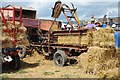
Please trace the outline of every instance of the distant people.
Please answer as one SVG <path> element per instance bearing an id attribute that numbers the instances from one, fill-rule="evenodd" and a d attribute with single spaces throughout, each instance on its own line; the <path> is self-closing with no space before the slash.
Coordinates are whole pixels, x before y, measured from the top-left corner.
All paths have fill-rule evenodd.
<path id="1" fill-rule="evenodd" d="M 83 27 L 87 25 L 88 21 L 86 20 L 84 20 L 82 25 Z"/>
<path id="2" fill-rule="evenodd" d="M 94 15 L 91 16 L 91 21 L 95 21 Z"/>
<path id="3" fill-rule="evenodd" d="M 114 23 L 112 18 L 109 18 L 109 25 L 111 28 Z"/>
<path id="4" fill-rule="evenodd" d="M 115 46 L 116 48 L 120 48 L 120 29 L 118 29 L 114 34 L 115 42 Z"/>
<path id="5" fill-rule="evenodd" d="M 108 15 L 104 15 L 102 24 L 101 28 L 106 28 L 107 26 L 107 17 L 106 16 Z"/>
<path id="6" fill-rule="evenodd" d="M 103 23 L 106 24 L 107 24 L 107 15 L 104 15 L 103 19 Z"/>
<path id="7" fill-rule="evenodd" d="M 98 30 L 102 27 L 101 26 L 100 22 L 96 22 L 95 24 L 96 26 L 96 30 Z"/>
<path id="8" fill-rule="evenodd" d="M 106 23 L 102 23 L 101 29 L 102 28 L 106 28 L 107 26 L 107 24 Z"/>
<path id="9" fill-rule="evenodd" d="M 67 30 L 67 25 L 64 25 L 64 30 Z"/>
<path id="10" fill-rule="evenodd" d="M 95 23 L 95 19 L 93 15 L 92 14 L 91 21 L 91 22 L 86 25 L 85 28 L 95 28 L 96 27 Z"/>

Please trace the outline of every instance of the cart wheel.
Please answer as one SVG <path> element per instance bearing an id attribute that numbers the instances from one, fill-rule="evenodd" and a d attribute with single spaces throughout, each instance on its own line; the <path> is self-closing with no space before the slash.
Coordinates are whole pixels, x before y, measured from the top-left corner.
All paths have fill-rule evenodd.
<path id="1" fill-rule="evenodd" d="M 64 66 L 67 62 L 67 55 L 63 52 L 65 51 L 59 50 L 54 54 L 53 59 L 55 64 L 59 66 Z"/>
<path id="2" fill-rule="evenodd" d="M 11 63 L 12 68 L 14 68 L 16 70 L 20 69 L 21 65 L 20 62 L 20 58 L 17 54 L 17 56 L 12 57 L 13 59 Z"/>
<path id="3" fill-rule="evenodd" d="M 22 49 L 19 53 L 18 51 L 18 54 L 21 59 L 26 57 L 26 47 L 23 45 L 18 45 L 20 46 L 16 46 Z"/>

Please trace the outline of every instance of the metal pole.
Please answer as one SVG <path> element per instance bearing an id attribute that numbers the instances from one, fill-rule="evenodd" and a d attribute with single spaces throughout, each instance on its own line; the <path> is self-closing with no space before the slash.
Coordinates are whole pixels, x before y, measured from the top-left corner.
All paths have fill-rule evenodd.
<path id="1" fill-rule="evenodd" d="M 13 22 L 14 27 L 15 25 L 15 7 L 13 7 L 13 16 L 12 18 Z"/>
<path id="2" fill-rule="evenodd" d="M 20 7 L 20 26 L 22 26 L 22 7 Z"/>
<path id="3" fill-rule="evenodd" d="M 0 58 L 2 55 L 2 41 L 0 41 Z M 0 59 L 0 74 L 2 74 L 2 59 Z M 0 18 L 0 27 L 2 27 L 2 18 Z M 0 28 L 0 35 L 2 35 L 2 30 Z M 1 5 L 1 1 L 0 4 Z M 1 6 L 0 7 L 1 9 Z M 1 10 L 0 9 L 0 11 L 1 11 Z M 2 12 L 1 13 L 2 15 Z"/>

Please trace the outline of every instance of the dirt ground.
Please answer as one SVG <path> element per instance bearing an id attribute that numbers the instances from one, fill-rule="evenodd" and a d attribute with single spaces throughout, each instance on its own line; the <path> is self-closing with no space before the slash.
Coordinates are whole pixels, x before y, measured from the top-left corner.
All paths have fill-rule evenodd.
<path id="1" fill-rule="evenodd" d="M 54 60 L 45 60 L 43 55 L 41 55 L 35 52 L 31 57 L 29 55 L 25 57 L 22 61 L 21 59 L 21 69 L 16 71 L 11 70 L 9 69 L 5 70 L 3 74 L 0 75 L 0 78 L 96 78 L 98 77 L 94 75 L 86 74 L 82 69 L 78 69 L 77 66 L 78 65 L 73 65 L 61 67 L 55 65 L 53 61 Z M 7 65 L 6 67 L 8 67 Z"/>

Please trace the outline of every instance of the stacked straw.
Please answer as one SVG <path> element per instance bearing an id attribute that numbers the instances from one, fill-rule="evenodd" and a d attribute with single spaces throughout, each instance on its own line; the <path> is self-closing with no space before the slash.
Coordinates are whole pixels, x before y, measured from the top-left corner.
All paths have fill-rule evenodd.
<path id="1" fill-rule="evenodd" d="M 62 36 L 58 36 L 58 43 L 61 44 L 75 44 L 73 45 L 78 44 L 79 44 L 79 36 L 75 35 L 71 35 L 67 36 L 68 35 L 64 35 Z"/>
<path id="2" fill-rule="evenodd" d="M 120 55 L 120 49 L 118 48 L 116 49 L 114 45 L 114 30 L 111 28 L 104 28 L 106 29 L 101 29 L 90 33 L 92 34 L 88 37 L 92 40 L 90 40 L 91 48 L 90 46 L 87 52 L 88 53 L 82 53 L 78 58 L 79 63 L 78 66 L 79 68 L 83 68 L 84 72 L 89 73 L 87 74 L 92 74 L 96 75 L 100 78 L 118 78 L 120 77 L 118 73 L 118 69 L 120 65 L 119 59 Z"/>
<path id="3" fill-rule="evenodd" d="M 113 29 L 108 27 L 109 28 L 103 28 L 102 30 L 102 28 L 98 30 L 93 32 L 93 43 L 92 41 L 93 45 L 94 46 L 99 46 L 105 48 L 113 47 L 114 45 L 114 30 Z"/>
<path id="4" fill-rule="evenodd" d="M 90 46 L 92 43 L 92 33 L 93 32 L 89 31 L 88 30 L 87 35 L 76 35 L 70 34 L 72 35 L 66 35 L 58 36 L 58 44 L 65 44 L 78 45 L 85 45 Z"/>
<path id="5" fill-rule="evenodd" d="M 27 37 L 25 32 L 26 32 L 26 28 L 22 25 L 20 28 L 19 23 L 17 21 L 14 27 L 10 22 L 8 22 L 8 29 L 10 32 L 4 32 L 3 30 L 7 30 L 6 26 L 3 25 L 3 26 L 0 27 L 0 29 L 3 32 L 0 34 L 0 41 L 2 41 L 2 46 L 3 48 L 12 48 L 12 47 L 15 47 L 14 45 L 19 45 L 20 44 L 28 46 L 29 45 L 29 43 L 27 39 Z M 15 40 L 17 40 L 17 43 L 13 45 L 13 43 Z M 19 32 L 18 30 L 21 30 L 22 32 Z M 15 35 L 12 34 L 15 32 Z M 14 31 L 15 29 L 16 31 Z M 13 31 L 12 30 L 13 30 Z M 14 32 L 13 31 L 14 31 Z"/>
<path id="6" fill-rule="evenodd" d="M 114 48 L 110 49 L 112 48 L 102 48 L 98 47 L 94 46 L 96 47 L 91 47 L 89 48 L 87 53 L 85 53 L 81 54 L 78 58 L 79 63 L 78 66 L 79 68 L 83 68 L 83 70 L 87 73 L 96 75 L 101 78 L 105 77 L 107 78 L 111 77 L 110 78 L 114 77 L 114 78 L 118 77 L 118 70 L 119 64 L 118 57 L 116 51 L 116 49 Z M 113 74 L 111 74 L 107 73 L 109 72 Z"/>

